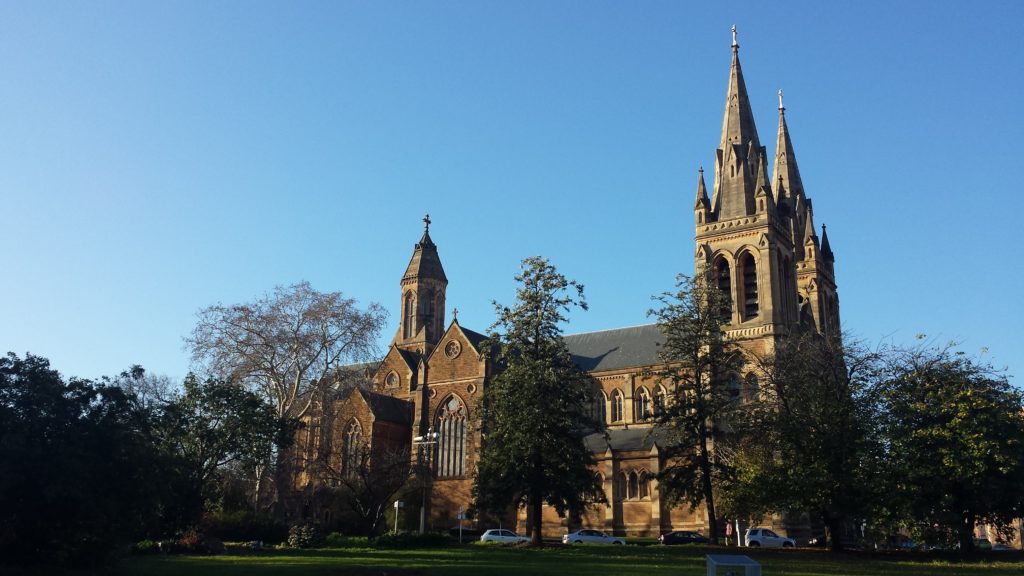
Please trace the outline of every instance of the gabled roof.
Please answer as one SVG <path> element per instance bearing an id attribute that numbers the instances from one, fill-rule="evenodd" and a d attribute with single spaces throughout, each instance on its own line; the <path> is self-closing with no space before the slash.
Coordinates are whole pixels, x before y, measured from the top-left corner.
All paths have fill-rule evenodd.
<path id="1" fill-rule="evenodd" d="M 411 425 L 413 420 L 413 403 L 393 397 L 376 393 L 361 388 L 356 390 L 362 397 L 373 414 L 376 420 L 391 422 L 407 425 Z"/>
<path id="2" fill-rule="evenodd" d="M 664 337 L 656 324 L 631 327 L 563 336 L 564 341 L 573 357 L 574 362 L 584 370 L 592 372 L 597 371 L 654 365 L 660 362 L 658 357 L 659 347 L 664 341 Z"/>
<path id="3" fill-rule="evenodd" d="M 479 353 L 481 341 L 482 342 L 487 339 L 486 335 L 482 334 L 464 327 L 463 328 L 460 324 L 460 328 L 467 339 Z"/>
<path id="4" fill-rule="evenodd" d="M 664 446 L 665 441 L 661 432 L 655 428 L 630 428 L 628 429 L 610 429 L 605 432 L 594 432 L 584 437 L 585 446 L 594 455 L 604 454 L 609 448 L 614 452 L 631 451 L 650 451 L 655 445 Z"/>

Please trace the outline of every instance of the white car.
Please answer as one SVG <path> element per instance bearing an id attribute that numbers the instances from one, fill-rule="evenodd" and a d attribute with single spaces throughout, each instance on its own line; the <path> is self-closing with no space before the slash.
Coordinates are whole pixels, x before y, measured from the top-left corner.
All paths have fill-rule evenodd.
<path id="1" fill-rule="evenodd" d="M 744 536 L 746 546 L 751 547 L 776 547 L 791 548 L 797 546 L 794 539 L 779 536 L 771 530 L 763 528 L 751 528 L 746 530 L 745 537 Z"/>
<path id="2" fill-rule="evenodd" d="M 602 544 L 607 544 L 624 545 L 625 541 L 621 538 L 608 535 L 598 530 L 586 529 L 583 529 L 564 535 L 562 539 L 563 544 L 593 543 Z"/>
<path id="3" fill-rule="evenodd" d="M 483 542 L 512 543 L 530 542 L 530 538 L 526 536 L 521 536 L 509 530 L 503 529 L 492 529 L 485 531 L 481 536 L 479 541 Z"/>

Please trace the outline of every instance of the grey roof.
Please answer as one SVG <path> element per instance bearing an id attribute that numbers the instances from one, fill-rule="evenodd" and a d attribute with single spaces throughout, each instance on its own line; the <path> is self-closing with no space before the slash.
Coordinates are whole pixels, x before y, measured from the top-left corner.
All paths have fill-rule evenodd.
<path id="1" fill-rule="evenodd" d="M 664 342 L 664 337 L 656 324 L 638 326 L 563 336 L 575 363 L 586 371 L 595 371 L 654 365 L 659 363 L 658 353 L 660 344 Z"/>
<path id="2" fill-rule="evenodd" d="M 644 450 L 649 452 L 656 444 L 660 447 L 665 445 L 663 436 L 657 428 L 608 429 L 606 433 L 594 432 L 584 437 L 584 442 L 588 450 L 594 454 L 604 454 L 609 447 L 615 452 Z"/>
<path id="3" fill-rule="evenodd" d="M 487 339 L 486 335 L 482 334 L 464 327 L 463 328 L 460 324 L 460 328 L 466 337 L 469 342 L 480 352 L 480 343 Z"/>
<path id="4" fill-rule="evenodd" d="M 385 421 L 409 425 L 411 425 L 413 420 L 413 404 L 407 401 L 362 389 L 358 389 L 360 393 L 366 401 L 371 411 L 377 420 Z"/>

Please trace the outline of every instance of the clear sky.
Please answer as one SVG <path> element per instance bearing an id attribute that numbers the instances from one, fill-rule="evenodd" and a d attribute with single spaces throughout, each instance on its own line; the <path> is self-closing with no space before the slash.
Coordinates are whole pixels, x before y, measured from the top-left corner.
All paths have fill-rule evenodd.
<path id="1" fill-rule="evenodd" d="M 694 197 L 698 165 L 714 166 L 731 55 L 729 26 L 739 27 L 740 56 L 761 139 L 774 156 L 778 88 L 784 89 L 787 117 L 807 193 L 814 201 L 816 224 L 828 224 L 845 328 L 870 341 L 912 342 L 915 334 L 956 340 L 1019 377 L 1024 367 L 1024 266 L 1018 254 L 1024 211 L 1021 146 L 1024 141 L 1024 2 L 622 2 L 618 1 L 310 2 L 26 2 L 0 2 L 0 350 L 44 355 L 64 374 L 95 378 L 136 364 L 181 379 L 190 366 L 182 341 L 204 305 L 249 301 L 278 285 L 308 280 L 318 289 L 384 304 L 393 314 L 382 345 L 398 326 L 399 283 L 427 212 L 449 281 L 447 319 L 456 306 L 462 325 L 483 331 L 493 321 L 491 300 L 511 301 L 519 260 L 538 253 L 586 285 L 591 311 L 574 315 L 569 333 L 644 324 L 651 295 L 670 288 L 677 272 L 693 273 Z"/>

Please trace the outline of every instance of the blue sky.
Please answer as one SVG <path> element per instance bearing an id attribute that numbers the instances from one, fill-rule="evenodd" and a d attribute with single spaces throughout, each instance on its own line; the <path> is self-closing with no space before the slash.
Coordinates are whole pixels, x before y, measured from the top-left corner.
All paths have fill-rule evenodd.
<path id="1" fill-rule="evenodd" d="M 670 288 L 676 272 L 693 272 L 693 204 L 698 165 L 712 166 L 719 137 L 730 56 L 730 25 L 738 26 L 743 68 L 760 136 L 774 155 L 778 88 L 785 91 L 788 121 L 804 183 L 835 250 L 842 318 L 846 329 L 869 341 L 911 342 L 918 333 L 949 341 L 1021 374 L 1024 266 L 1015 254 L 1024 210 L 1020 147 L 1024 137 L 1024 2 L 619 2 L 37 2 L 0 3 L 0 245 L 5 249 L 0 298 L 0 350 L 44 355 L 64 374 L 91 377 L 118 372 L 134 363 L 178 379 L 190 368 L 182 341 L 204 305 L 248 301 L 279 285 L 309 280 L 317 289 L 384 304 L 393 314 L 383 345 L 397 326 L 399 282 L 427 211 L 449 280 L 448 302 L 465 326 L 483 330 L 492 322 L 491 299 L 509 302 L 520 259 L 539 253 L 586 286 L 591 311 L 573 315 L 570 333 L 646 323 L 651 295 Z"/>

